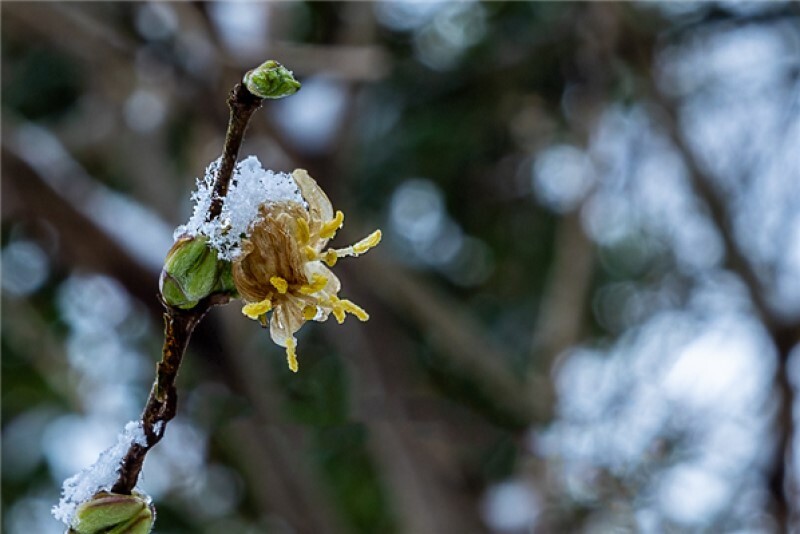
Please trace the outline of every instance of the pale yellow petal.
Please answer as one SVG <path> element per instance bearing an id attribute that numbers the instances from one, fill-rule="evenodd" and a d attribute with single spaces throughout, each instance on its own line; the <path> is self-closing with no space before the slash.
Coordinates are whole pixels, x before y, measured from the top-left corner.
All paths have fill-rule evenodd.
<path id="1" fill-rule="evenodd" d="M 274 310 L 271 316 L 269 325 L 270 327 L 270 336 L 273 342 L 281 347 L 285 347 L 286 339 L 291 336 L 288 326 L 284 311 L 282 306 L 278 306 Z"/>
<path id="2" fill-rule="evenodd" d="M 310 177 L 307 171 L 303 169 L 297 169 L 291 174 L 297 184 L 303 197 L 309 205 L 309 213 L 313 221 L 327 222 L 334 218 L 334 212 L 330 200 L 314 179 Z"/>
<path id="3" fill-rule="evenodd" d="M 285 301 L 275 307 L 270 318 L 270 335 L 273 342 L 280 346 L 285 347 L 286 339 L 292 337 L 298 331 L 305 321 L 303 317 L 302 308 L 289 301 Z"/>
<path id="4" fill-rule="evenodd" d="M 338 278 L 333 271 L 320 261 L 307 262 L 304 268 L 304 273 L 308 280 L 313 280 L 315 276 L 321 276 L 327 280 L 326 285 L 320 291 L 327 295 L 337 295 L 341 288 L 341 284 Z"/>

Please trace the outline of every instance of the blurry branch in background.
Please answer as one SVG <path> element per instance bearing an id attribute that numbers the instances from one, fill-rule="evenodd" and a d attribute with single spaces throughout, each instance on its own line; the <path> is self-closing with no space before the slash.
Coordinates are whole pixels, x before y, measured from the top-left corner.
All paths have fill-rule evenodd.
<path id="1" fill-rule="evenodd" d="M 586 234 L 581 219 L 582 203 L 560 217 L 555 230 L 553 259 L 547 277 L 533 332 L 527 379 L 528 393 L 540 412 L 548 415 L 542 420 L 547 423 L 555 417 L 556 398 L 555 379 L 560 361 L 569 349 L 580 343 L 585 311 L 595 267 L 595 245 Z M 612 62 L 619 37 L 618 22 L 620 7 L 608 5 L 599 6 L 589 4 L 575 12 L 583 30 L 579 33 L 582 58 L 578 80 L 575 84 L 572 105 L 581 109 L 566 116 L 572 133 L 581 144 L 588 145 L 609 95 L 612 78 L 605 66 Z"/>
<path id="2" fill-rule="evenodd" d="M 737 241 L 728 207 L 728 201 L 715 185 L 714 180 L 703 168 L 695 156 L 693 150 L 679 129 L 677 105 L 665 95 L 653 83 L 651 96 L 653 96 L 663 112 L 657 115 L 658 121 L 665 129 L 668 136 L 678 150 L 687 168 L 690 184 L 698 198 L 705 204 L 712 220 L 719 231 L 725 245 L 726 255 L 729 268 L 739 276 L 745 284 L 758 316 L 767 328 L 771 330 L 778 327 L 780 320 L 773 312 L 767 299 L 758 274 Z"/>
<path id="3" fill-rule="evenodd" d="M 438 351 L 478 384 L 490 398 L 511 415 L 523 426 L 533 421 L 540 422 L 547 421 L 548 413 L 541 410 L 531 402 L 531 398 L 525 389 L 524 382 L 513 374 L 506 364 L 508 360 L 502 349 L 490 343 L 486 334 L 482 334 L 483 327 L 467 314 L 458 303 L 450 299 L 424 280 L 388 262 L 382 261 L 375 255 L 363 260 L 367 267 L 365 274 L 376 295 L 381 298 L 386 306 L 413 320 Z"/>
<path id="4" fill-rule="evenodd" d="M 533 339 L 530 366 L 527 379 L 528 389 L 538 413 L 546 414 L 555 408 L 555 394 L 553 376 L 560 355 L 579 342 L 583 317 L 581 313 L 589 292 L 594 266 L 594 247 L 581 226 L 580 209 L 566 215 L 559 221 L 556 231 L 554 258 L 542 300 Z"/>
<path id="5" fill-rule="evenodd" d="M 336 343 L 343 354 L 349 353 L 353 363 L 354 416 L 369 428 L 368 447 L 386 485 L 401 532 L 472 532 L 478 530 L 479 493 L 468 485 L 470 474 L 460 455 L 461 449 L 494 439 L 503 432 L 491 422 L 460 410 L 440 397 L 430 394 L 414 380 L 416 363 L 409 356 L 412 349 L 393 313 L 384 313 L 385 304 L 370 316 L 371 328 L 362 330 L 349 341 L 340 336 L 331 336 L 331 342 Z M 380 353 L 380 359 L 370 356 Z"/>
<path id="6" fill-rule="evenodd" d="M 800 337 L 800 321 L 796 318 L 787 320 L 774 310 L 766 296 L 767 292 L 756 270 L 737 240 L 729 207 L 729 201 L 714 183 L 713 177 L 709 175 L 698 160 L 692 148 L 680 129 L 678 104 L 660 90 L 656 82 L 652 78 L 646 86 L 647 93 L 660 107 L 662 111 L 657 117 L 673 144 L 678 149 L 687 168 L 690 184 L 698 198 L 707 206 L 709 214 L 724 242 L 728 267 L 740 277 L 748 291 L 756 315 L 773 341 L 778 357 L 775 379 L 775 391 L 777 398 L 777 412 L 775 416 L 775 428 L 777 449 L 766 475 L 773 500 L 775 518 L 785 532 L 789 532 L 797 524 L 799 511 L 796 502 L 798 496 L 793 447 L 795 432 L 793 409 L 795 394 L 789 374 L 789 358 Z"/>
<path id="7" fill-rule="evenodd" d="M 39 173 L 53 166 L 35 168 L 25 159 L 25 154 L 18 154 L 16 144 L 9 141 L 13 135 L 4 131 L 5 142 L 2 146 L 2 214 L 4 223 L 9 220 L 40 224 L 43 220 L 56 232 L 58 245 L 55 249 L 55 262 L 61 269 L 74 268 L 87 272 L 97 272 L 118 280 L 130 295 L 147 308 L 151 315 L 160 319 L 164 308 L 156 301 L 158 272 L 150 267 L 81 211 L 74 204 L 75 199 L 53 188 L 54 177 L 43 177 Z M 200 341 L 194 346 L 202 356 L 202 361 L 224 366 L 225 362 L 214 348 L 215 331 L 206 320 L 206 327 L 194 335 Z M 74 176 L 69 174 L 70 183 L 75 183 Z M 6 126 L 13 121 L 5 116 Z"/>
<path id="8" fill-rule="evenodd" d="M 103 60 L 110 55 L 135 56 L 137 47 L 136 43 L 121 32 L 115 31 L 107 24 L 99 22 L 91 15 L 73 5 L 24 3 L 20 3 L 12 10 L 7 10 L 4 14 L 13 20 L 21 21 L 26 27 L 90 64 Z"/>
<path id="9" fill-rule="evenodd" d="M 285 43 L 277 43 L 270 46 L 270 55 L 281 58 L 282 63 L 302 66 L 294 70 L 299 74 L 305 74 L 309 75 L 322 72 L 330 73 L 337 78 L 357 82 L 369 82 L 381 79 L 386 75 L 388 61 L 384 51 L 376 46 L 352 46 L 338 45 L 334 47 L 330 46 L 300 45 Z"/>
<path id="10" fill-rule="evenodd" d="M 68 360 L 65 349 L 59 339 L 53 335 L 48 323 L 47 317 L 35 306 L 26 302 L 14 302 L 14 312 L 5 314 L 2 324 L 2 333 L 5 341 L 12 350 L 27 351 L 31 354 L 34 368 L 51 389 L 69 401 L 70 406 L 80 406 L 79 396 L 64 378 L 69 374 Z M 2 302 L 5 307 L 7 302 Z"/>
<path id="11" fill-rule="evenodd" d="M 747 26 L 755 24 L 763 24 L 783 21 L 800 16 L 800 6 L 796 2 L 776 3 L 769 9 L 763 9 L 758 11 L 729 9 L 722 4 L 714 5 L 709 4 L 702 16 L 685 23 L 673 30 L 666 32 L 670 39 L 681 38 L 698 30 L 717 30 L 721 27 L 728 27 Z"/>
<path id="12" fill-rule="evenodd" d="M 277 514 L 297 532 L 345 532 L 323 486 L 315 475 L 314 470 L 298 445 L 302 440 L 297 437 L 304 429 L 297 427 L 291 428 L 274 424 L 259 414 L 258 418 L 233 420 L 222 429 L 228 436 L 223 445 L 227 449 L 232 465 L 236 465 L 249 485 L 259 510 Z"/>
<path id="13" fill-rule="evenodd" d="M 449 532 L 481 532 L 477 499 L 470 501 L 463 487 L 464 481 L 459 479 L 460 474 L 451 466 L 458 460 L 446 456 L 453 453 L 444 447 L 434 451 L 428 442 L 421 438 L 418 423 L 411 421 L 402 422 L 378 421 L 369 425 L 371 450 L 391 490 L 394 503 L 400 513 L 403 532 L 426 533 Z"/>
<path id="14" fill-rule="evenodd" d="M 157 287 L 155 278 L 157 274 L 142 264 L 108 235 L 51 188 L 39 174 L 8 145 L 4 143 L 2 151 L 3 218 L 14 218 L 18 220 L 45 220 L 57 230 L 61 245 L 58 250 L 63 265 L 73 265 L 93 271 L 99 271 L 122 281 L 134 297 L 149 305 L 154 312 L 158 307 L 152 300 Z"/>

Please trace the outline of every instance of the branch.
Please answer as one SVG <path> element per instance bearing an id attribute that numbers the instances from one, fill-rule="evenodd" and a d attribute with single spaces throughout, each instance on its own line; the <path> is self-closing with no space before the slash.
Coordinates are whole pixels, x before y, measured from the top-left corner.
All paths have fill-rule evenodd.
<path id="1" fill-rule="evenodd" d="M 682 154 L 694 192 L 707 206 L 712 220 L 720 232 L 725 246 L 728 267 L 740 277 L 747 289 L 757 315 L 772 339 L 778 358 L 774 385 L 778 403 L 775 419 L 777 448 L 776 457 L 766 473 L 773 502 L 775 519 L 786 533 L 798 522 L 795 500 L 798 493 L 793 472 L 794 460 L 792 450 L 795 431 L 793 412 L 794 392 L 789 375 L 788 363 L 792 350 L 800 338 L 800 325 L 797 320 L 788 321 L 778 315 L 770 305 L 757 272 L 736 239 L 730 214 L 724 196 L 713 183 L 713 178 L 702 168 L 689 144 L 678 128 L 676 104 L 663 94 L 651 79 L 648 92 L 663 109 L 662 122 L 670 139 Z"/>
<path id="2" fill-rule="evenodd" d="M 593 244 L 582 230 L 579 211 L 565 215 L 559 222 L 556 231 L 554 260 L 548 274 L 547 283 L 542 298 L 536 326 L 534 330 L 530 358 L 531 364 L 527 377 L 528 388 L 532 397 L 530 402 L 539 407 L 544 422 L 553 417 L 556 398 L 555 383 L 549 376 L 556 370 L 560 355 L 580 341 L 584 307 L 590 287 L 595 255 Z"/>
<path id="3" fill-rule="evenodd" d="M 724 196 L 714 184 L 714 180 L 701 166 L 684 136 L 680 132 L 677 122 L 675 104 L 656 88 L 653 83 L 652 95 L 664 112 L 659 118 L 668 136 L 681 155 L 687 168 L 690 185 L 699 199 L 707 206 L 712 221 L 719 231 L 724 243 L 728 267 L 742 279 L 754 306 L 756 313 L 769 330 L 779 322 L 767 300 L 757 272 L 738 243 Z"/>
<path id="4" fill-rule="evenodd" d="M 175 308 L 164 303 L 165 337 L 161 360 L 158 364 L 156 377 L 146 406 L 142 415 L 142 425 L 147 441 L 146 445 L 132 443 L 121 463 L 118 478 L 111 491 L 120 494 L 130 494 L 137 482 L 147 452 L 162 439 L 168 422 L 174 418 L 177 406 L 177 392 L 174 385 L 183 356 L 195 327 L 210 309 L 213 305 L 227 303 L 227 297 L 210 296 L 190 310 L 186 311 Z"/>
<path id="5" fill-rule="evenodd" d="M 226 303 L 230 296 L 223 294 L 211 294 L 186 311 L 171 305 L 160 298 L 164 308 L 165 336 L 161 360 L 157 366 L 156 377 L 141 419 L 147 445 L 132 443 L 120 465 L 118 478 L 111 491 L 120 494 L 130 494 L 137 483 L 147 452 L 162 439 L 168 422 L 174 418 L 177 406 L 177 393 L 175 382 L 182 360 L 192 334 L 196 326 L 213 306 Z M 254 112 L 260 108 L 263 98 L 252 93 L 271 98 L 278 98 L 294 93 L 300 86 L 291 76 L 288 83 L 283 68 L 275 62 L 268 62 L 245 75 L 244 83 L 235 84 L 228 99 L 230 115 L 220 166 L 216 175 L 213 190 L 213 201 L 206 219 L 213 220 L 219 216 L 224 198 L 227 194 L 233 171 L 247 126 Z"/>
<path id="6" fill-rule="evenodd" d="M 532 422 L 547 422 L 550 413 L 542 411 L 540 406 L 533 404 L 522 380 L 506 367 L 504 363 L 507 359 L 502 349 L 491 342 L 488 335 L 482 333 L 482 329 L 469 314 L 461 311 L 459 305 L 437 291 L 420 277 L 416 277 L 388 262 L 382 261 L 379 255 L 363 256 L 361 263 L 365 266 L 364 277 L 374 287 L 375 295 L 401 315 L 415 321 L 422 330 L 430 335 L 431 342 L 440 353 L 478 384 L 482 392 L 521 428 L 525 428 Z M 381 283 L 387 279 L 393 280 L 391 284 Z"/>
<path id="7" fill-rule="evenodd" d="M 253 113 L 261 107 L 263 99 L 250 93 L 242 83 L 235 85 L 228 98 L 228 105 L 230 109 L 230 116 L 220 165 L 215 180 L 213 192 L 213 201 L 209 212 L 208 221 L 218 217 L 222 208 L 223 200 L 227 193 L 244 134 Z"/>

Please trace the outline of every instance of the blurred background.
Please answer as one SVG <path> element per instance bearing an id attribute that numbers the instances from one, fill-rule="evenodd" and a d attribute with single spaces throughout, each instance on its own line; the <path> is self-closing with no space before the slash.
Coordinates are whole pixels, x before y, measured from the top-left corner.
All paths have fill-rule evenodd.
<path id="1" fill-rule="evenodd" d="M 484 3 L 465 1 L 409 3 L 3 3 L 2 8 L 2 531 L 10 534 L 63 532 L 49 513 L 64 479 L 90 464 L 145 404 L 163 336 L 156 280 L 175 227 L 189 219 L 194 181 L 221 150 L 227 119 L 226 94 L 245 71 L 272 57 L 292 68 L 304 87 L 291 99 L 267 103 L 252 121 L 241 155 L 257 155 L 268 169 L 308 168 L 348 220 L 335 244 L 348 244 L 380 226 L 385 242 L 363 258 L 338 263 L 344 296 L 366 307 L 371 321 L 306 325 L 300 333 L 300 373 L 290 373 L 282 350 L 235 305 L 213 310 L 196 331 L 179 379 L 179 414 L 146 462 L 142 487 L 156 499 L 158 533 L 309 533 L 790 532 L 799 515 L 794 408 L 800 367 L 794 352 L 800 326 L 800 15 L 797 3 Z"/>

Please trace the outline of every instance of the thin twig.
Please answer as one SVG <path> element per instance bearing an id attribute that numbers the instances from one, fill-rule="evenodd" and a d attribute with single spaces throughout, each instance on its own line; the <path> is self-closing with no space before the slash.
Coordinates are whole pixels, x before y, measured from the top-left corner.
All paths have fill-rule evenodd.
<path id="1" fill-rule="evenodd" d="M 183 310 L 169 305 L 163 301 L 165 326 L 165 338 L 161 360 L 157 366 L 156 377 L 141 419 L 147 445 L 132 443 L 120 464 L 119 475 L 111 491 L 120 494 L 130 494 L 136 484 L 147 452 L 162 439 L 168 422 L 175 416 L 177 404 L 177 392 L 174 384 L 185 352 L 195 327 L 212 307 L 229 301 L 227 295 L 213 294 L 200 302 L 191 310 Z M 249 121 L 255 111 L 261 107 L 262 99 L 253 95 L 241 84 L 236 84 L 229 95 L 228 102 L 230 117 L 220 166 L 215 179 L 212 204 L 209 210 L 208 220 L 212 220 L 220 215 L 223 200 L 226 195 L 242 141 Z"/>
<path id="2" fill-rule="evenodd" d="M 147 452 L 162 439 L 167 423 L 175 416 L 177 403 L 177 393 L 174 385 L 181 362 L 192 333 L 195 327 L 213 305 L 223 303 L 215 295 L 202 301 L 193 309 L 186 311 L 177 309 L 164 303 L 165 337 L 161 360 L 158 364 L 156 377 L 146 406 L 142 415 L 142 423 L 147 445 L 132 443 L 120 466 L 118 479 L 112 489 L 112 493 L 129 494 L 136 484 Z"/>
<path id="3" fill-rule="evenodd" d="M 222 206 L 222 202 L 227 193 L 232 174 L 243 138 L 250 119 L 255 111 L 259 109 L 264 100 L 252 94 L 241 84 L 236 84 L 229 95 L 228 103 L 230 110 L 230 116 L 222 158 L 215 181 L 212 197 L 213 201 L 209 211 L 208 220 L 211 220 L 219 216 Z"/>

